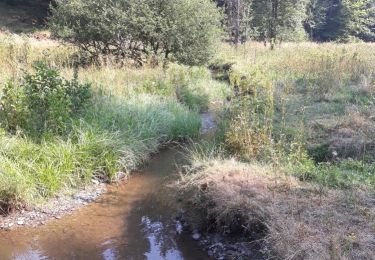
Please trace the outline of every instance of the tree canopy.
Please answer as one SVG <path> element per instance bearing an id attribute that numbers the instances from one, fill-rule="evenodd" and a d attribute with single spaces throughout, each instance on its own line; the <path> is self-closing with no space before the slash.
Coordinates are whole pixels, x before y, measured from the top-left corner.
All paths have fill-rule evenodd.
<path id="1" fill-rule="evenodd" d="M 273 43 L 278 40 L 290 40 L 294 41 L 309 38 L 314 41 L 340 41 L 344 42 L 354 40 L 375 41 L 375 2 L 372 0 L 217 0 L 218 5 L 225 7 L 230 35 L 230 39 L 234 42 L 250 38 L 260 40 L 269 41 Z"/>
<path id="2" fill-rule="evenodd" d="M 221 12 L 211 0 L 106 0 L 108 1 L 96 0 L 89 1 L 81 0 L 56 0 L 56 6 L 52 11 L 51 28 L 54 35 L 77 44 L 92 57 L 96 58 L 101 55 L 112 55 L 119 58 L 130 58 L 142 64 L 143 57 L 153 55 L 158 56 L 162 55 L 166 58 L 172 57 L 182 63 L 190 65 L 201 64 L 207 62 L 211 55 L 214 43 L 219 37 L 220 32 Z"/>

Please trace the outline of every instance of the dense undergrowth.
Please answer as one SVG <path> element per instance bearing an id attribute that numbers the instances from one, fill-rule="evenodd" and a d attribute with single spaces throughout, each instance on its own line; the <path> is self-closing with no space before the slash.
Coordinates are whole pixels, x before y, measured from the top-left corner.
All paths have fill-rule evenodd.
<path id="1" fill-rule="evenodd" d="M 0 195 L 0 210 L 4 213 L 40 202 L 62 191 L 81 187 L 90 183 L 92 178 L 107 181 L 115 181 L 119 173 L 128 173 L 138 167 L 163 145 L 171 141 L 194 137 L 198 134 L 200 127 L 199 111 L 206 110 L 214 100 L 222 100 L 227 90 L 227 85 L 211 81 L 209 70 L 199 67 L 188 67 L 172 64 L 166 68 L 148 66 L 141 69 L 120 66 L 120 64 L 107 62 L 101 66 L 88 66 L 77 69 L 75 61 L 77 53 L 74 47 L 59 45 L 50 41 L 41 41 L 38 45 L 31 43 L 30 39 L 17 37 L 3 37 L 0 46 L 0 61 L 2 68 L 1 108 Z"/>
<path id="2" fill-rule="evenodd" d="M 374 166 L 374 148 L 373 144 L 375 130 L 374 111 L 375 46 L 371 44 L 314 44 L 310 43 L 284 44 L 272 51 L 257 43 L 251 43 L 235 48 L 224 45 L 212 65 L 216 78 L 228 80 L 232 90 L 230 100 L 218 115 L 219 128 L 214 139 L 191 149 L 191 166 L 187 174 L 182 175 L 177 187 L 191 199 L 189 205 L 195 210 L 194 217 L 202 227 L 232 235 L 241 234 L 262 244 L 264 250 L 269 256 L 284 259 L 371 259 L 375 247 L 374 232 L 375 215 L 373 201 L 375 183 Z"/>
<path id="3" fill-rule="evenodd" d="M 349 187 L 355 184 L 375 185 L 373 173 L 375 123 L 372 117 L 375 108 L 374 97 L 375 60 L 373 44 L 354 44 L 348 45 L 303 43 L 303 44 L 286 44 L 274 51 L 269 51 L 255 44 L 245 51 L 240 49 L 236 52 L 228 50 L 226 57 L 229 63 L 237 60 L 230 73 L 230 83 L 235 91 L 232 104 L 226 109 L 227 129 L 224 138 L 225 146 L 233 153 L 246 160 L 255 160 L 274 163 L 284 166 L 292 173 L 305 180 L 312 180 L 331 187 Z"/>

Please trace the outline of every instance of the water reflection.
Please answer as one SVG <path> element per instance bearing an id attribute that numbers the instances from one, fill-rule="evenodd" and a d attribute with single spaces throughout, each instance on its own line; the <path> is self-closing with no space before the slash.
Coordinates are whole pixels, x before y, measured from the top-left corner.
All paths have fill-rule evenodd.
<path id="1" fill-rule="evenodd" d="M 40 260 L 44 260 L 48 259 L 47 257 L 43 256 L 43 255 L 40 251 L 29 248 L 29 249 L 25 251 L 27 252 L 19 255 L 15 254 L 13 257 L 14 259 L 19 260 L 32 260 L 36 259 Z"/>
<path id="2" fill-rule="evenodd" d="M 143 260 L 148 259 L 153 260 L 164 259 L 168 260 L 191 259 L 207 259 L 206 254 L 198 249 L 194 241 L 187 235 L 179 235 L 172 217 L 176 207 L 174 198 L 165 189 L 165 184 L 175 172 L 175 165 L 178 158 L 178 152 L 171 150 L 166 150 L 155 157 L 149 165 L 139 174 L 135 174 L 129 183 L 111 187 L 108 193 L 95 203 L 61 220 L 56 220 L 36 229 L 28 228 L 17 231 L 5 232 L 0 230 L 0 260 L 15 259 L 37 260 L 42 259 L 64 259 L 115 260 L 120 259 Z"/>
<path id="3" fill-rule="evenodd" d="M 113 260 L 117 259 L 117 254 L 115 250 L 116 249 L 109 248 L 105 250 L 102 254 L 104 260 Z"/>
<path id="4" fill-rule="evenodd" d="M 163 236 L 163 230 L 165 230 L 163 223 L 159 222 L 153 222 L 147 217 L 142 217 L 142 225 L 144 226 L 143 231 L 148 239 L 150 246 L 150 250 L 144 255 L 149 259 L 160 259 L 175 260 L 184 259 L 179 251 L 175 242 L 172 237 L 168 236 Z"/>

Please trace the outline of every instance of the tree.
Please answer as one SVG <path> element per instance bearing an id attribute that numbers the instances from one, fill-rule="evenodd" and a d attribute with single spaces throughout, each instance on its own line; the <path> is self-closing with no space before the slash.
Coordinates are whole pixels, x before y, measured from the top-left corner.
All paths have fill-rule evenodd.
<path id="1" fill-rule="evenodd" d="M 252 30 L 251 23 L 253 14 L 252 13 L 252 0 L 225 0 L 224 3 L 225 11 L 227 15 L 227 25 L 231 42 L 237 44 L 246 41 L 249 37 L 251 33 L 251 28 Z"/>
<path id="2" fill-rule="evenodd" d="M 374 4 L 372 0 L 312 0 L 313 4 L 310 5 L 310 14 L 309 19 L 306 24 L 310 31 L 313 40 L 324 41 L 347 41 L 354 37 L 366 40 L 374 39 L 375 34 L 371 29 L 375 23 Z"/>
<path id="3" fill-rule="evenodd" d="M 326 21 L 326 13 L 329 5 L 329 1 L 315 0 L 309 0 L 311 1 L 307 4 L 306 15 L 306 19 L 304 22 L 304 26 L 309 36 L 309 39 L 313 41 L 318 39 L 319 35 L 317 35 L 317 31 L 325 25 Z"/>
<path id="4" fill-rule="evenodd" d="M 145 57 L 152 55 L 162 55 L 166 58 L 172 56 L 182 63 L 191 65 L 196 64 L 202 64 L 208 61 L 213 51 L 213 44 L 218 38 L 220 31 L 221 13 L 214 3 L 209 0 L 95 0 L 88 1 L 81 0 L 58 0 L 57 5 L 52 11 L 52 16 L 50 24 L 53 35 L 76 44 L 94 59 L 102 55 L 112 55 L 119 59 L 131 58 L 141 65 Z"/>
<path id="5" fill-rule="evenodd" d="M 254 17 L 253 24 L 254 28 L 258 31 L 259 39 L 265 41 L 269 41 L 273 47 L 278 39 L 278 41 L 289 40 L 296 40 L 304 38 L 303 22 L 305 19 L 306 15 L 305 11 L 307 2 L 304 0 L 253 0 L 253 11 L 255 15 Z"/>

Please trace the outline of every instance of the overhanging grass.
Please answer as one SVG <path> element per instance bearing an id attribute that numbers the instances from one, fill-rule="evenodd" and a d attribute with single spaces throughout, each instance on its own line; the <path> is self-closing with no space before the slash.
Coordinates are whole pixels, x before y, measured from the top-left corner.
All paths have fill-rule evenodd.
<path id="1" fill-rule="evenodd" d="M 80 119 L 74 119 L 70 132 L 62 137 L 46 136 L 44 141 L 36 143 L 21 134 L 17 136 L 2 134 L 0 142 L 6 144 L 0 151 L 0 206 L 4 209 L 21 206 L 51 197 L 63 189 L 79 187 L 89 182 L 93 177 L 106 180 L 115 179 L 117 173 L 131 171 L 147 160 L 150 154 L 157 151 L 160 146 L 172 140 L 178 140 L 197 135 L 200 127 L 200 119 L 197 112 L 211 105 L 214 101 L 221 100 L 226 95 L 227 85 L 212 81 L 208 69 L 201 67 L 188 67 L 172 64 L 166 69 L 159 67 L 145 67 L 141 69 L 120 66 L 108 60 L 106 64 L 99 67 L 89 65 L 78 70 L 81 82 L 90 82 L 95 93 L 92 104 Z M 60 71 L 64 78 L 71 78 L 73 74 L 73 65 L 78 54 L 73 46 L 65 45 L 49 40 L 38 41 L 26 37 L 12 36 L 0 36 L 0 63 L 3 69 L 0 81 L 4 82 L 10 78 L 17 80 L 23 75 L 24 71 L 31 71 L 33 63 L 40 60 Z M 187 89 L 182 98 L 178 97 L 177 89 L 182 86 Z M 209 98 L 199 99 L 199 94 Z"/>
<path id="2" fill-rule="evenodd" d="M 216 157 L 209 154 L 205 157 L 193 150 L 191 166 L 176 185 L 179 194 L 183 194 L 188 200 L 186 204 L 189 220 L 194 222 L 203 229 L 208 228 L 224 234 L 236 235 L 240 234 L 251 243 L 260 242 L 264 251 L 270 258 L 281 259 L 330 259 L 333 255 L 340 259 L 372 259 L 374 239 L 373 232 L 374 228 L 373 221 L 375 214 L 373 207 L 373 193 L 360 189 L 343 190 L 337 189 L 326 189 L 322 190 L 317 186 L 305 182 L 301 182 L 278 167 L 262 164 L 258 162 L 243 163 L 232 159 L 224 159 L 220 156 Z"/>
<path id="3" fill-rule="evenodd" d="M 65 188 L 76 188 L 86 184 L 93 178 L 108 180 L 114 180 L 118 172 L 129 172 L 137 167 L 146 160 L 151 153 L 156 152 L 161 145 L 169 141 L 196 135 L 200 128 L 200 119 L 198 114 L 190 111 L 173 99 L 147 95 L 134 96 L 128 99 L 102 96 L 97 95 L 92 106 L 84 117 L 79 121 L 73 123 L 73 131 L 66 137 L 52 138 L 37 144 L 24 137 L 18 136 L 10 136 L 4 133 L 0 134 L 0 143 L 2 148 L 0 152 L 0 208 L 5 211 L 48 198 Z"/>

